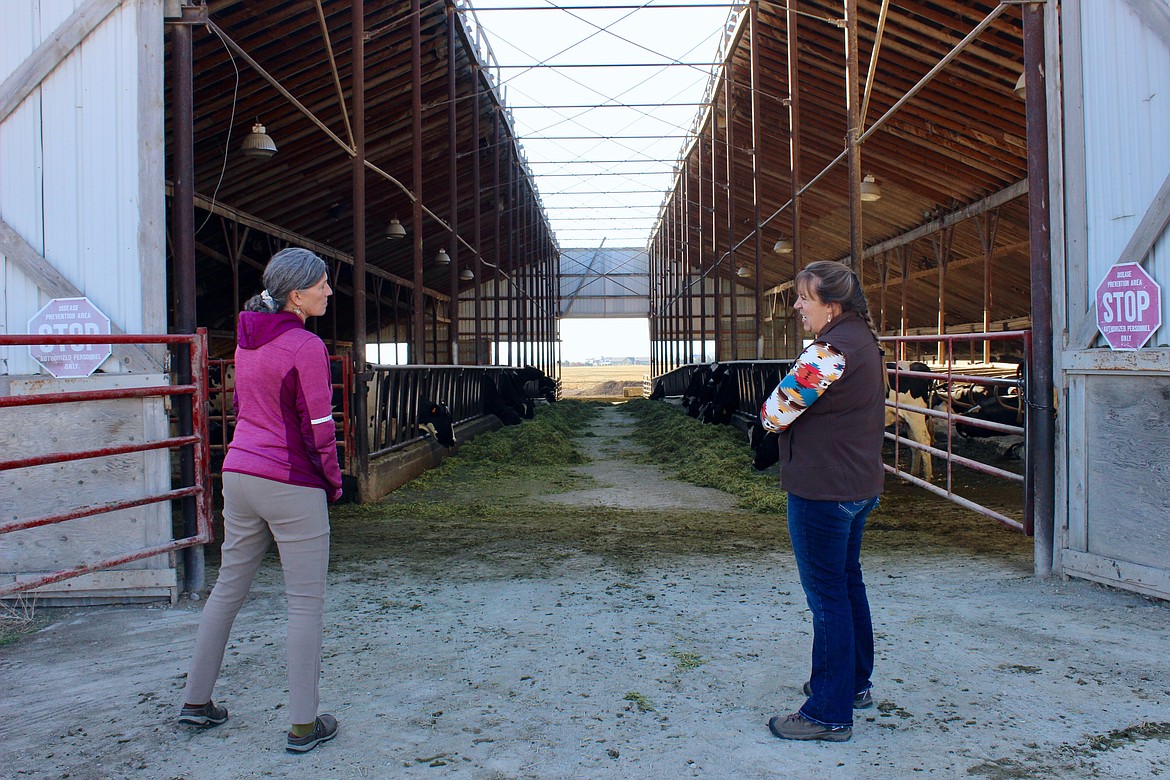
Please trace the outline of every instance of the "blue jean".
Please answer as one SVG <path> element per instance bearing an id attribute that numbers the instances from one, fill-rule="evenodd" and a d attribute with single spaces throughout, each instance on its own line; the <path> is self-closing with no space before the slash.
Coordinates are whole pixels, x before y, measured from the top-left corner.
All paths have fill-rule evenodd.
<path id="1" fill-rule="evenodd" d="M 849 502 L 806 500 L 789 492 L 787 499 L 788 527 L 801 581 L 813 620 L 812 666 L 810 680 L 812 694 L 798 711 L 806 718 L 829 727 L 852 726 L 853 696 L 869 689 L 874 660 L 874 643 L 871 616 L 860 564 L 860 550 L 866 517 L 878 503 L 878 498 Z"/>

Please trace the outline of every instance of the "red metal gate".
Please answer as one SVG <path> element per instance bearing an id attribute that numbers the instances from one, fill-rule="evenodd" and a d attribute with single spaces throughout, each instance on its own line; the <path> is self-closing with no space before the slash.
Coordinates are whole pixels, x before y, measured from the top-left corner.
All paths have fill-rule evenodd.
<path id="1" fill-rule="evenodd" d="M 211 541 L 211 503 L 208 476 L 209 450 L 206 435 L 207 362 L 206 331 L 201 329 L 195 335 L 98 335 L 94 336 L 0 335 L 0 346 L 80 345 L 87 344 L 145 344 L 186 345 L 190 356 L 192 383 L 167 386 L 4 396 L 0 398 L 0 409 L 50 404 L 74 404 L 93 401 L 155 397 L 192 396 L 193 434 L 131 444 L 124 444 L 94 449 L 50 453 L 34 457 L 0 461 L 0 471 L 76 461 L 92 458 L 190 446 L 194 451 L 195 483 L 160 493 L 113 502 L 76 507 L 69 511 L 0 523 L 0 534 L 8 533 L 191 496 L 195 498 L 197 530 L 195 535 L 26 579 L 0 586 L 0 598 L 52 583 Z"/>
<path id="2" fill-rule="evenodd" d="M 1029 408 L 1023 375 L 1008 377 L 963 372 L 964 365 L 955 359 L 956 343 L 984 344 L 1005 341 L 1019 344 L 1023 366 L 1027 366 L 1031 351 L 1031 331 L 1021 330 L 957 335 L 934 335 L 883 337 L 880 341 L 896 344 L 896 354 L 904 356 L 911 344 L 920 343 L 938 344 L 936 365 L 929 371 L 915 371 L 898 368 L 889 370 L 892 384 L 900 377 L 929 379 L 937 383 L 946 402 L 942 409 L 905 406 L 887 399 L 887 407 L 910 413 L 925 415 L 928 419 L 944 419 L 948 422 L 945 449 L 925 445 L 894 434 L 885 434 L 895 445 L 895 466 L 885 465 L 888 472 L 971 510 L 989 517 L 1010 528 L 1032 536 L 1034 522 L 1032 505 L 1025 476 L 959 455 L 954 452 L 953 432 L 959 420 L 964 425 L 1004 434 L 1026 435 L 1026 426 L 1001 423 L 956 414 L 956 404 L 952 402 L 952 389 L 960 385 L 996 388 L 1010 388 L 1015 391 L 1021 413 L 1026 416 Z M 953 473 L 954 464 L 1020 485 L 1023 510 L 1023 521 L 1016 520 L 955 492 Z M 946 464 L 945 485 L 939 486 L 904 471 L 898 467 L 897 450 L 906 447 L 943 459 Z M 1028 447 L 1035 443 L 1025 441 L 1025 463 L 1032 462 Z"/>
<path id="3" fill-rule="evenodd" d="M 210 359 L 208 363 L 208 423 L 211 459 L 210 473 L 213 479 L 222 480 L 221 465 L 233 435 L 236 422 L 234 410 L 234 359 Z M 356 476 L 353 427 L 350 411 L 353 388 L 353 366 L 348 355 L 330 356 L 333 392 L 339 403 L 335 403 L 333 415 L 338 446 L 339 462 L 343 474 Z"/>

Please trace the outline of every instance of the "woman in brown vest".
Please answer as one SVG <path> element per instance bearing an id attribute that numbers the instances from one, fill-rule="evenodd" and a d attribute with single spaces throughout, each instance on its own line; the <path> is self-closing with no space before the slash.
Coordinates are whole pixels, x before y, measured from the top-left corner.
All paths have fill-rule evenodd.
<path id="1" fill-rule="evenodd" d="M 859 279 L 848 267 L 836 262 L 814 262 L 798 273 L 794 285 L 799 297 L 794 306 L 814 340 L 763 405 L 760 419 L 766 429 L 779 432 L 781 484 L 788 493 L 788 526 L 801 581 L 813 619 L 812 672 L 803 689 L 807 699 L 795 714 L 772 717 L 768 728 L 782 739 L 844 741 L 852 737 L 852 710 L 872 707 L 871 684 L 874 656 L 872 622 L 859 560 L 864 523 L 877 504 L 885 476 L 881 458 L 886 380 L 881 352 Z"/>

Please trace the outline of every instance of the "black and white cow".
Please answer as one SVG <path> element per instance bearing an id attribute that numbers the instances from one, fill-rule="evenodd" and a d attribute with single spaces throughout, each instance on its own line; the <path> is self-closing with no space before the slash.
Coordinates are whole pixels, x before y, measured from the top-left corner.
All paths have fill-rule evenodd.
<path id="1" fill-rule="evenodd" d="M 435 439 L 438 443 L 448 448 L 453 447 L 456 443 L 453 418 L 450 408 L 443 402 L 427 402 L 419 409 L 418 426 Z"/>
<path id="2" fill-rule="evenodd" d="M 972 403 L 956 420 L 955 430 L 961 435 L 967 438 L 982 438 L 1006 435 L 1004 432 L 962 422 L 960 418 L 971 418 L 984 421 L 1023 427 L 1025 418 L 1025 409 L 1020 393 L 1000 385 L 989 388 L 980 387 L 980 391 L 969 395 Z"/>
<path id="3" fill-rule="evenodd" d="M 739 399 L 736 373 L 734 368 L 725 364 L 716 364 L 712 369 L 706 381 L 704 402 L 700 407 L 699 416 L 703 423 L 718 424 L 729 424 L 738 407 Z"/>
<path id="4" fill-rule="evenodd" d="M 752 466 L 754 470 L 762 471 L 779 462 L 779 434 L 765 429 L 757 418 L 750 427 L 748 432 L 749 446 L 753 453 Z"/>
<path id="5" fill-rule="evenodd" d="M 557 390 L 555 381 L 538 368 L 531 366 L 526 366 L 517 370 L 516 373 L 525 391 L 528 385 L 534 386 L 536 394 L 544 398 L 547 403 L 555 403 L 557 399 Z"/>
<path id="6" fill-rule="evenodd" d="M 926 413 L 903 409 L 897 409 L 889 405 L 895 403 L 902 407 L 918 407 L 924 410 L 930 408 L 930 401 L 935 381 L 926 377 L 905 376 L 898 372 L 909 371 L 923 373 L 931 372 L 930 366 L 920 362 L 886 363 L 888 380 L 885 425 L 889 427 L 901 422 L 905 425 L 910 439 L 919 444 L 932 446 L 931 428 Z M 911 473 L 919 472 L 925 481 L 931 481 L 933 474 L 932 460 L 929 453 L 912 448 Z"/>
<path id="7" fill-rule="evenodd" d="M 764 377 L 762 387 L 766 388 L 764 397 L 758 399 L 754 406 L 756 413 L 748 432 L 749 446 L 753 453 L 752 468 L 758 471 L 762 471 L 779 462 L 779 438 L 778 433 L 767 431 L 760 421 L 760 412 L 767 398 L 779 383 L 780 379 L 779 371 L 772 370 Z"/>
<path id="8" fill-rule="evenodd" d="M 495 379 L 490 375 L 486 373 L 481 375 L 480 384 L 481 399 L 484 412 L 498 417 L 504 425 L 517 425 L 521 424 L 521 419 L 515 408 L 505 401 L 497 387 Z"/>
<path id="9" fill-rule="evenodd" d="M 682 397 L 682 404 L 688 416 L 695 418 L 699 418 L 702 405 L 710 400 L 708 381 L 712 372 L 712 367 L 707 365 L 700 365 L 693 369 L 686 388 Z"/>
<path id="10" fill-rule="evenodd" d="M 499 373 L 499 386 L 500 394 L 505 403 L 509 404 L 522 419 L 533 419 L 535 405 L 532 399 L 524 389 L 524 382 L 520 377 L 518 371 L 513 369 L 505 369 Z"/>

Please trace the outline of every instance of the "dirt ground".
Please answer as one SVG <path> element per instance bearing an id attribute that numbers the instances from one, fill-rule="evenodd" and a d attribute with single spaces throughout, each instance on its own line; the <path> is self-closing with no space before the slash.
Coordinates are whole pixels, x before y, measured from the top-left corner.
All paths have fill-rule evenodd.
<path id="1" fill-rule="evenodd" d="M 1 775 L 6 778 L 214 778 L 801 778 L 1152 778 L 1170 773 L 1170 605 L 1080 581 L 1038 580 L 1031 575 L 1031 541 L 914 488 L 892 482 L 867 532 L 864 560 L 877 633 L 876 708 L 857 713 L 852 741 L 840 744 L 783 742 L 768 734 L 766 719 L 799 707 L 812 634 L 782 518 L 740 510 L 728 494 L 665 479 L 658 467 L 631 461 L 630 420 L 618 407 L 607 407 L 581 437 L 592 459 L 558 486 L 497 479 L 454 488 L 467 511 L 455 519 L 430 511 L 424 494 L 396 497 L 384 507 L 343 508 L 336 513 L 326 621 L 322 707 L 342 721 L 338 738 L 301 757 L 283 752 L 287 692 L 283 670 L 284 600 L 276 558 L 268 560 L 236 624 L 216 694 L 232 713 L 226 725 L 200 733 L 173 723 L 202 601 L 167 606 L 51 611 L 49 626 L 0 651 Z"/>
<path id="2" fill-rule="evenodd" d="M 568 399 L 590 398 L 595 399 L 614 399 L 626 397 L 626 387 L 638 392 L 642 389 L 645 377 L 649 375 L 649 367 L 644 365 L 613 365 L 611 366 L 565 366 L 561 368 L 561 389 L 562 397 Z"/>

